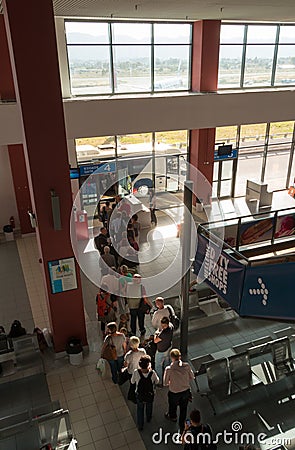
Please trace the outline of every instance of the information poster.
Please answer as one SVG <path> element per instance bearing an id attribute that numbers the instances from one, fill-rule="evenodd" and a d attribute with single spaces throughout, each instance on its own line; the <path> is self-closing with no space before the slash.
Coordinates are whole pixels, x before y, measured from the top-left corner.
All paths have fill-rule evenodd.
<path id="1" fill-rule="evenodd" d="M 75 289 L 77 288 L 77 283 L 75 265 L 75 261 L 73 257 L 69 258 L 47 262 L 49 270 L 51 285 L 52 292 L 53 294 Z"/>

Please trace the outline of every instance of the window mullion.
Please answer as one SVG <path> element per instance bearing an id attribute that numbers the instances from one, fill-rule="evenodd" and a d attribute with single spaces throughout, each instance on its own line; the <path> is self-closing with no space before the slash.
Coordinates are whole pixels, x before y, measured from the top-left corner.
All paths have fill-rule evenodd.
<path id="1" fill-rule="evenodd" d="M 279 26 L 278 24 L 277 29 L 275 44 L 274 53 L 272 69 L 271 81 L 271 85 L 273 88 L 275 81 L 275 77 L 277 64 L 278 50 L 279 41 L 280 31 L 280 24 Z"/>
<path id="2" fill-rule="evenodd" d="M 243 88 L 244 84 L 245 69 L 246 51 L 247 41 L 248 25 L 245 25 L 243 43 L 243 48 L 241 66 L 241 73 L 240 84 L 240 88 Z"/>
<path id="3" fill-rule="evenodd" d="M 154 82 L 155 76 L 154 72 L 155 68 L 154 59 L 154 24 L 151 24 L 151 92 L 154 93 Z"/>
<path id="4" fill-rule="evenodd" d="M 110 61 L 110 68 L 111 82 L 111 86 L 112 94 L 116 93 L 115 92 L 115 78 L 114 65 L 113 50 L 112 31 L 112 23 L 109 23 L 109 43 Z"/>

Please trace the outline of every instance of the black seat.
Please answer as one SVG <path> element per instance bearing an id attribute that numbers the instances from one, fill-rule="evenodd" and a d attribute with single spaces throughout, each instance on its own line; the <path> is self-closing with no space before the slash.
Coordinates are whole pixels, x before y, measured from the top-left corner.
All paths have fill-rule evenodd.
<path id="1" fill-rule="evenodd" d="M 250 359 L 248 354 L 249 353 L 245 352 L 238 355 L 234 355 L 228 358 L 230 375 L 232 384 L 231 387 L 231 392 L 242 391 L 250 388 L 255 385 L 261 384 L 262 382 L 251 370 Z"/>
<path id="2" fill-rule="evenodd" d="M 248 351 L 246 350 L 254 345 L 253 344 L 252 341 L 248 341 L 246 342 L 242 342 L 244 343 L 233 346 L 233 349 L 235 353 L 240 354 L 242 352 Z"/>
<path id="3" fill-rule="evenodd" d="M 291 350 L 290 341 L 288 337 L 283 337 L 272 342 L 271 349 L 272 356 L 272 360 L 275 370 L 276 378 L 280 378 L 284 376 L 295 369 L 294 362 Z"/>
<path id="4" fill-rule="evenodd" d="M 258 338 L 252 341 L 252 345 L 253 347 L 256 346 L 260 345 L 265 344 L 272 341 L 272 339 L 270 335 L 266 336 L 263 337 L 259 338 Z"/>
<path id="5" fill-rule="evenodd" d="M 191 363 L 196 373 L 195 374 L 195 375 L 199 375 L 201 373 L 205 373 L 206 369 L 205 367 L 205 363 L 206 363 L 213 360 L 213 358 L 211 354 L 208 354 L 204 355 L 197 357 L 191 359 Z"/>
<path id="6" fill-rule="evenodd" d="M 230 394 L 230 377 L 228 367 L 228 363 L 227 358 L 219 358 L 221 359 L 214 360 L 204 364 L 206 373 L 207 385 L 205 389 L 199 387 L 199 391 L 202 396 L 206 396 L 208 399 L 212 408 L 214 414 L 216 414 L 216 410 L 213 401 L 213 397 L 220 401 L 226 399 Z"/>
<path id="7" fill-rule="evenodd" d="M 280 330 L 274 331 L 276 338 L 288 337 L 295 334 L 295 329 L 292 327 L 290 326 Z"/>
<path id="8" fill-rule="evenodd" d="M 14 351 L 13 350 L 12 344 L 10 339 L 8 338 L 6 334 L 0 334 L 0 354 L 4 354 L 10 352 Z"/>

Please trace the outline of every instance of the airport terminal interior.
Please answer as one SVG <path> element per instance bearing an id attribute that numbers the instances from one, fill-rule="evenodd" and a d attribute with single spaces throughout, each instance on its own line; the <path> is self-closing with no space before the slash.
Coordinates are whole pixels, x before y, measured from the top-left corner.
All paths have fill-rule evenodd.
<path id="1" fill-rule="evenodd" d="M 139 424 L 136 404 L 129 400 L 129 381 L 119 386 L 108 363 L 100 361 L 105 332 L 96 299 L 106 289 L 113 302 L 106 315 L 118 324 L 127 313 L 126 334 L 132 336 L 132 313 L 126 307 L 129 289 L 139 281 L 153 307 L 145 317 L 145 329 L 135 330 L 141 345 L 150 351 L 149 337 L 157 333 L 152 321 L 157 296 L 173 307 L 180 320 L 179 329 L 171 312 L 168 316 L 175 326 L 171 348 L 178 348 L 194 373 L 186 416 L 196 408 L 201 414 L 201 424 L 209 424 L 217 446 L 184 446 L 185 450 L 217 449 L 280 450 L 295 448 L 294 406 L 295 396 L 295 316 L 293 286 L 295 263 L 295 111 L 295 7 L 288 0 L 257 2 L 151 1 L 0 0 L 0 446 L 0 450 L 148 450 L 181 448 L 181 423 L 167 419 L 169 386 L 155 387 L 152 419 Z M 127 266 L 128 276 L 120 267 Z"/>

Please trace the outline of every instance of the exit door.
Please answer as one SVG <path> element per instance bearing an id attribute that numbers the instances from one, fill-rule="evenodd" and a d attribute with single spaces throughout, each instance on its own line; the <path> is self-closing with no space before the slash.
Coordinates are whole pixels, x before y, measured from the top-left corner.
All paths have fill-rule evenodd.
<path id="1" fill-rule="evenodd" d="M 233 193 L 235 177 L 237 161 L 237 159 L 233 159 L 229 160 L 218 161 L 214 162 L 213 180 L 212 187 L 212 198 L 224 198 L 233 197 Z"/>

